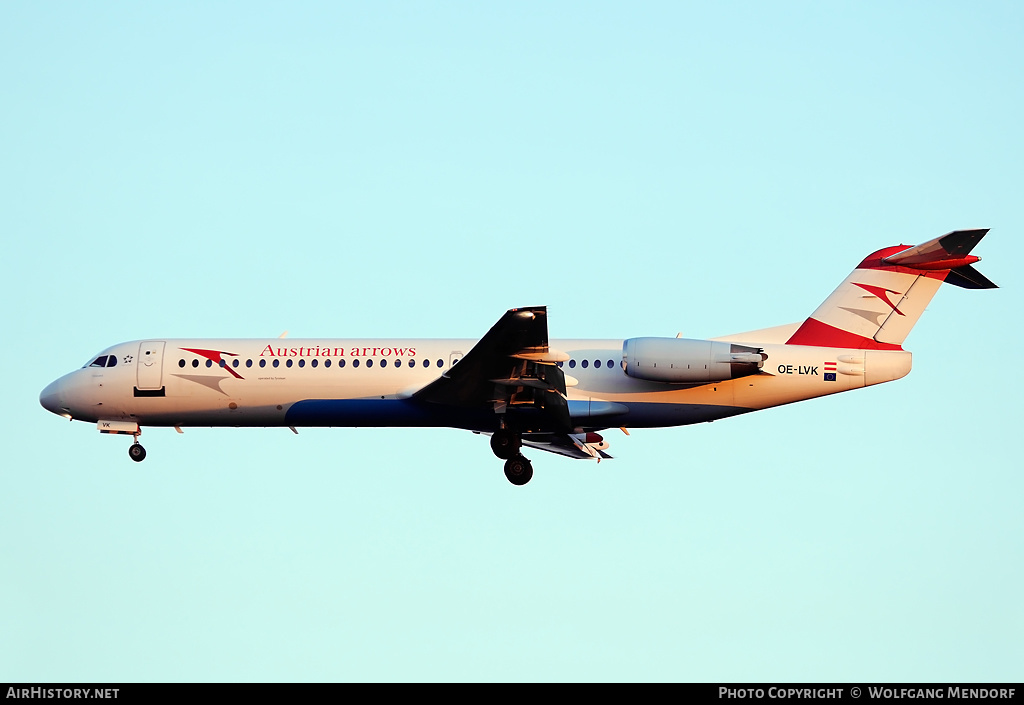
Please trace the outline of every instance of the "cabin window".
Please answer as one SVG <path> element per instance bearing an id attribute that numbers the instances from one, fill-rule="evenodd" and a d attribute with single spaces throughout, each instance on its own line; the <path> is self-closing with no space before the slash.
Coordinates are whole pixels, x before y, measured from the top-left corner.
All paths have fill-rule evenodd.
<path id="1" fill-rule="evenodd" d="M 265 359 L 261 359 L 259 362 L 259 366 L 263 369 L 266 365 L 266 361 Z"/>
<path id="2" fill-rule="evenodd" d="M 585 359 L 581 361 L 581 365 L 583 368 L 587 368 L 589 363 L 588 360 Z"/>
<path id="3" fill-rule="evenodd" d="M 394 366 L 397 367 L 401 367 L 402 365 L 402 360 L 400 359 L 396 359 L 394 362 Z"/>
<path id="4" fill-rule="evenodd" d="M 343 359 L 339 359 L 338 364 L 339 368 L 344 368 L 346 364 L 346 361 Z"/>
<path id="5" fill-rule="evenodd" d="M 331 360 L 329 359 L 325 359 L 324 364 L 325 367 L 328 368 L 331 366 Z"/>
<path id="6" fill-rule="evenodd" d="M 352 363 L 352 366 L 355 367 L 359 367 L 360 361 L 359 359 L 354 359 Z"/>
<path id="7" fill-rule="evenodd" d="M 600 368 L 601 366 L 601 361 L 599 360 L 595 360 L 594 363 L 594 367 L 596 368 Z"/>
<path id="8" fill-rule="evenodd" d="M 275 368 L 279 367 L 280 363 L 280 360 L 275 358 L 272 363 L 273 367 Z"/>
<path id="9" fill-rule="evenodd" d="M 569 365 L 570 369 L 575 368 L 576 364 L 576 362 L 574 359 L 570 359 L 572 360 L 569 360 Z"/>
<path id="10" fill-rule="evenodd" d="M 246 366 L 247 368 L 251 368 L 252 366 L 252 361 L 251 359 L 247 359 L 246 362 Z"/>
<path id="11" fill-rule="evenodd" d="M 442 359 L 438 359 L 437 362 L 437 367 L 441 368 L 444 364 L 444 362 Z"/>
<path id="12" fill-rule="evenodd" d="M 288 359 L 285 364 L 286 364 L 286 367 L 291 368 L 293 364 L 293 360 L 292 359 Z"/>
<path id="13" fill-rule="evenodd" d="M 213 361 L 209 359 L 206 360 L 206 365 L 208 368 L 213 366 Z"/>
<path id="14" fill-rule="evenodd" d="M 301 368 L 305 366 L 305 360 L 300 358 L 298 362 L 298 366 Z"/>
<path id="15" fill-rule="evenodd" d="M 199 361 L 198 359 L 194 359 L 193 358 L 192 363 L 193 368 L 197 368 L 199 365 Z"/>
<path id="16" fill-rule="evenodd" d="M 184 368 L 186 365 L 186 363 L 184 359 L 180 359 L 179 362 L 179 366 L 180 368 Z"/>
<path id="17" fill-rule="evenodd" d="M 387 361 L 386 359 L 382 359 L 381 361 L 380 359 L 380 366 L 382 367 L 386 367 L 387 365 Z"/>
<path id="18" fill-rule="evenodd" d="M 315 367 L 314 368 L 318 366 L 318 360 L 315 358 L 311 360 L 311 367 Z"/>
<path id="19" fill-rule="evenodd" d="M 367 359 L 366 364 L 367 367 L 372 367 L 373 365 L 373 359 Z"/>

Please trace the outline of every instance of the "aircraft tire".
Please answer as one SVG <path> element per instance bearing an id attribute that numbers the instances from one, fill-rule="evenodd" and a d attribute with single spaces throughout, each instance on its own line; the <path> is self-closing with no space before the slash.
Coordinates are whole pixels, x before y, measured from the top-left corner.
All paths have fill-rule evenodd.
<path id="1" fill-rule="evenodd" d="M 520 454 L 506 460 L 504 471 L 507 478 L 513 485 L 522 486 L 529 482 L 533 476 L 533 470 L 531 462 Z"/>
<path id="2" fill-rule="evenodd" d="M 131 459 L 136 462 L 140 462 L 144 460 L 146 456 L 146 451 L 142 445 L 138 443 L 134 443 L 129 449 L 128 454 Z"/>
<path id="3" fill-rule="evenodd" d="M 490 443 L 492 451 L 498 459 L 508 460 L 513 458 L 519 454 L 519 450 L 522 444 L 520 437 L 516 434 L 505 429 L 501 429 L 491 434 Z"/>

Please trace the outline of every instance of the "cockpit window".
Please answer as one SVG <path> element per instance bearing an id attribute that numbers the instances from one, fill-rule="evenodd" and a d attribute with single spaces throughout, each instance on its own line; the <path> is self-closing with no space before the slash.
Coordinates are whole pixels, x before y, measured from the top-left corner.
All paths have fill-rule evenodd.
<path id="1" fill-rule="evenodd" d="M 103 355 L 98 357 L 91 362 L 83 366 L 83 368 L 96 368 L 113 367 L 117 365 L 117 356 L 113 355 Z"/>

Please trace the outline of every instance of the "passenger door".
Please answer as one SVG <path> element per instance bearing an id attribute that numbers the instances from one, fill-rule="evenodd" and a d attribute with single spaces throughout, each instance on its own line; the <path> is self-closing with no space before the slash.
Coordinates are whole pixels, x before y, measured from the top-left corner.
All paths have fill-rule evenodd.
<path id="1" fill-rule="evenodd" d="M 162 388 L 162 363 L 165 341 L 143 341 L 140 345 L 137 366 L 137 386 L 139 390 L 158 390 Z"/>

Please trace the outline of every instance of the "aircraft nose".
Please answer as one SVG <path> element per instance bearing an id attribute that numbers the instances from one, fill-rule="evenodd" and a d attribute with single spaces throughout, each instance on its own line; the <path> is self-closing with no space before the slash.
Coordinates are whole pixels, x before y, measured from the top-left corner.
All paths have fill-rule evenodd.
<path id="1" fill-rule="evenodd" d="M 60 379 L 48 384 L 40 394 L 39 401 L 43 408 L 55 414 L 62 415 L 66 415 L 67 411 L 62 408 L 62 397 Z"/>

